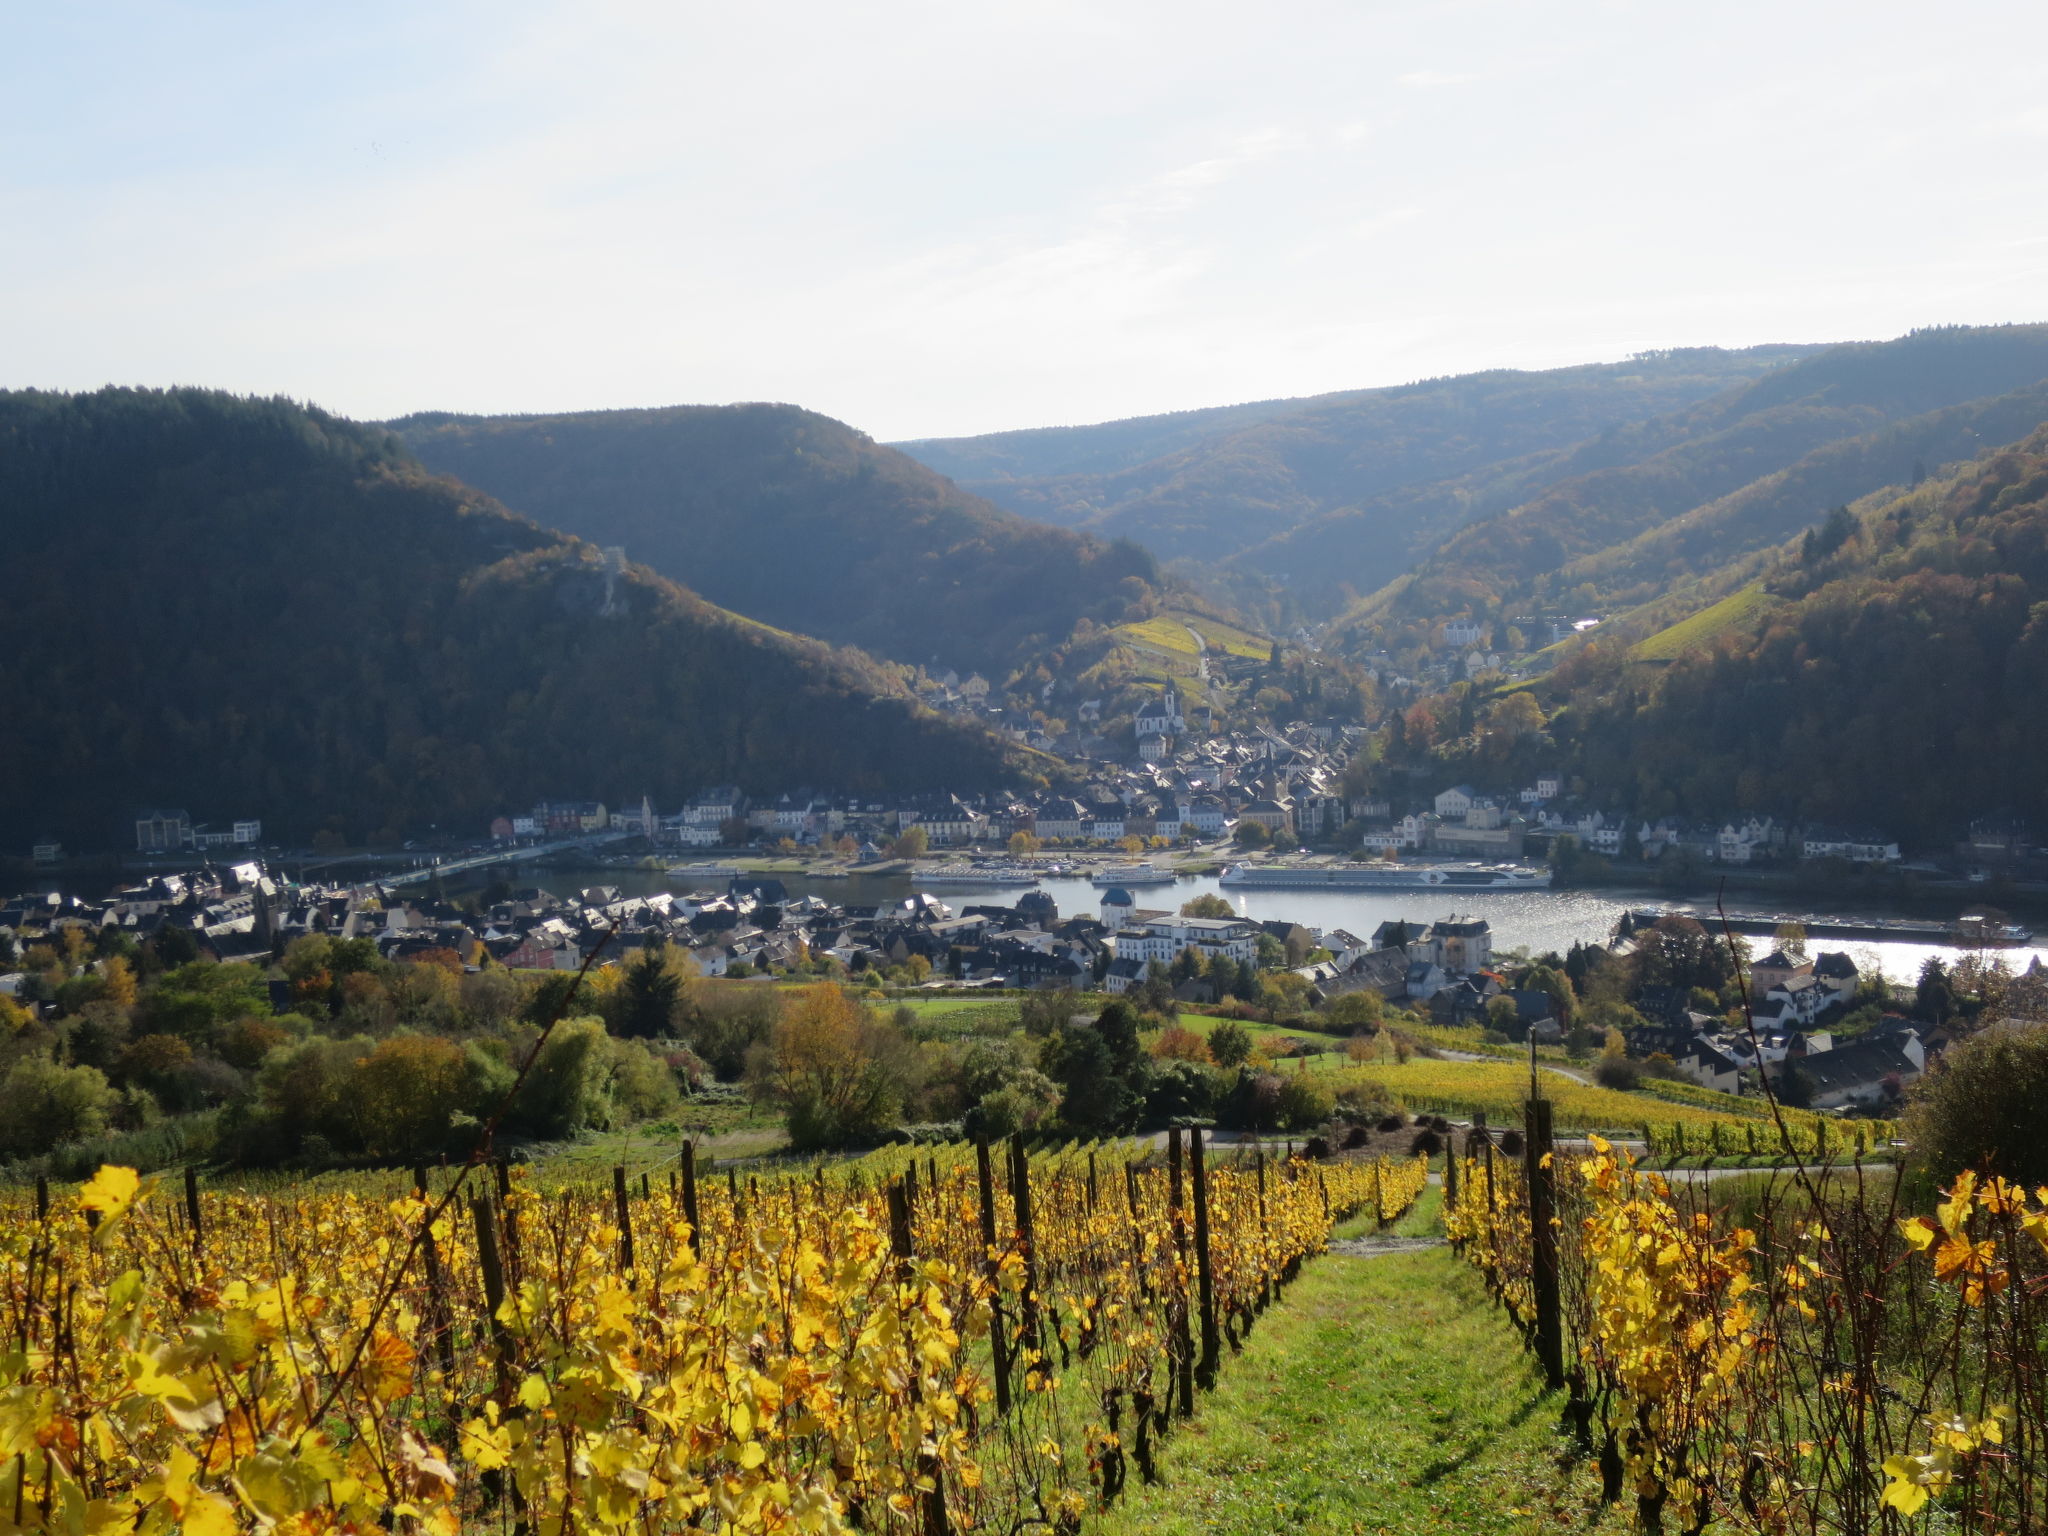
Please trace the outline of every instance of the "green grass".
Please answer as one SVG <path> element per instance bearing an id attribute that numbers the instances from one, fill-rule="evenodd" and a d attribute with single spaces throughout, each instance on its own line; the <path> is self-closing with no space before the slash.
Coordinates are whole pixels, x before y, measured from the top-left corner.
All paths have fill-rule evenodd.
<path id="1" fill-rule="evenodd" d="M 528 1150 L 533 1162 L 548 1173 L 575 1176 L 605 1172 L 614 1166 L 625 1166 L 630 1173 L 659 1168 L 677 1155 L 685 1136 L 695 1141 L 699 1158 L 738 1159 L 785 1151 L 788 1142 L 781 1116 L 747 1103 L 700 1103 L 687 1100 L 672 1117 L 617 1131 L 588 1133 L 573 1140 L 535 1144 Z"/>
<path id="2" fill-rule="evenodd" d="M 1776 603 L 1760 586 L 1752 584 L 1739 590 L 1728 597 L 1644 639 L 1628 652 L 1630 661 L 1668 662 L 1705 648 L 1721 633 L 1746 624 Z"/>
<path id="3" fill-rule="evenodd" d="M 1627 1520 L 1592 1504 L 1597 1478 L 1584 1468 L 1560 1473 L 1555 1425 L 1561 1410 L 1470 1268 L 1443 1249 L 1366 1258 L 1333 1255 L 1314 1260 L 1259 1323 L 1241 1354 L 1226 1361 L 1217 1391 L 1165 1442 L 1160 1459 L 1163 1487 L 1132 1488 L 1121 1505 L 1090 1527 L 1109 1536 L 1349 1536 L 1362 1532 L 1423 1536 L 1529 1532 L 1569 1525 L 1584 1531 L 1623 1532 Z M 1434 1192 L 1393 1231 L 1405 1236 L 1433 1223 Z"/>

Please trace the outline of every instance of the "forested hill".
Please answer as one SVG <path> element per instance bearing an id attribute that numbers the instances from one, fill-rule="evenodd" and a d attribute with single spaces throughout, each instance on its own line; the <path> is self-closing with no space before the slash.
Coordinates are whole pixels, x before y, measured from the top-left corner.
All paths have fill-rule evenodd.
<path id="1" fill-rule="evenodd" d="M 1439 535 L 1472 514 L 1469 498 L 1485 496 L 1488 469 L 1555 454 L 1615 426 L 1677 411 L 1809 354 L 1814 347 L 1777 346 L 1735 351 L 1707 348 L 1646 354 L 1621 363 L 1532 372 L 1501 370 L 1291 401 L 1277 401 L 1084 427 L 907 443 L 905 449 L 1014 511 L 1055 523 L 1133 538 L 1161 556 L 1224 560 L 1340 509 L 1363 508 L 1408 488 L 1461 476 L 1481 476 L 1436 523 Z M 1401 570 L 1419 549 L 1406 535 L 1411 511 L 1359 530 L 1344 554 L 1351 581 L 1366 590 Z M 1320 568 L 1289 569 L 1284 561 L 1258 568 L 1318 588 L 1325 579 Z M 1387 550 L 1358 541 L 1388 539 Z"/>
<path id="2" fill-rule="evenodd" d="M 826 417 L 788 405 L 750 404 L 509 417 L 413 416 L 392 425 L 426 464 L 493 494 L 517 510 L 602 545 L 613 545 L 728 608 L 780 627 L 863 648 L 906 663 L 986 671 L 996 680 L 1067 638 L 1083 618 L 1106 625 L 1144 616 L 1156 570 L 1142 550 L 1028 522 L 964 492 L 918 462 Z"/>
<path id="3" fill-rule="evenodd" d="M 90 395 L 0 392 L 0 647 L 0 846 L 51 831 L 93 847 L 133 805 L 180 804 L 202 819 L 261 815 L 271 835 L 297 841 L 330 823 L 350 836 L 467 823 L 546 797 L 679 797 L 704 783 L 890 789 L 993 784 L 1008 776 L 1002 749 L 990 736 L 921 713 L 891 668 L 751 624 L 638 567 L 609 582 L 596 548 L 513 515 L 480 493 L 426 472 L 391 434 L 290 404 L 204 392 L 107 389 Z"/>
<path id="4" fill-rule="evenodd" d="M 1610 614 L 1792 536 L 1837 505 L 2021 438 L 2048 418 L 2048 325 L 1923 330 L 1893 341 L 1836 347 L 1670 416 L 1622 426 L 1564 455 L 1518 505 L 1466 523 L 1391 587 L 1361 605 L 1343 626 L 1365 647 L 1398 647 L 1403 626 L 1418 636 L 1443 619 L 1464 615 L 1486 618 L 1548 608 Z M 1365 537 L 1366 528 L 1333 519 L 1322 532 Z"/>
<path id="5" fill-rule="evenodd" d="M 1725 815 L 1749 811 L 1874 825 L 1903 840 L 1925 843 L 1959 834 L 1973 816 L 2003 812 L 2048 821 L 2048 710 L 2048 427 L 1949 476 L 1836 513 L 1771 558 L 1756 589 L 1642 645 L 1593 644 L 1556 670 L 1538 692 L 1561 709 L 1550 724 L 1569 771 L 1583 776 L 1599 803 L 1631 804 L 1639 814 Z"/>

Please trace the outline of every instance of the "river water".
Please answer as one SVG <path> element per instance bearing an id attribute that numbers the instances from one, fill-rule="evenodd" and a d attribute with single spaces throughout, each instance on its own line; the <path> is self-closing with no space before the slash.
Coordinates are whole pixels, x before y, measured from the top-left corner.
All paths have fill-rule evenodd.
<path id="1" fill-rule="evenodd" d="M 1183 876 L 1171 885 L 1139 886 L 1130 892 L 1141 908 L 1174 909 L 1201 893 L 1221 894 L 1241 915 L 1254 920 L 1289 920 L 1321 931 L 1340 927 L 1368 941 L 1380 923 L 1396 919 L 1424 923 L 1454 915 L 1486 918 L 1494 932 L 1496 950 L 1565 951 L 1576 941 L 1606 941 L 1623 909 L 1650 906 L 1692 910 L 1707 919 L 1712 907 L 1682 902 L 1650 889 L 1463 891 L 1451 897 L 1428 891 L 1349 891 L 1222 887 L 1214 876 Z M 1935 956 L 1952 963 L 1961 953 L 1950 946 L 1925 942 L 1844 940 L 1809 938 L 1809 950 L 1846 950 L 1865 971 L 1874 966 L 1893 981 L 1914 982 L 1925 960 Z M 864 905 L 898 901 L 920 887 L 913 877 L 900 876 L 812 881 L 792 876 L 777 876 L 794 895 L 815 895 L 829 902 Z M 609 883 L 632 895 L 691 888 L 690 884 L 650 870 L 539 871 L 538 884 L 566 893 L 572 883 Z M 1042 878 L 1036 888 L 1054 897 L 1061 916 L 1098 913 L 1102 891 L 1080 876 Z M 1018 885 L 966 890 L 935 887 L 929 893 L 958 912 L 971 905 L 1011 905 L 1030 887 Z M 2038 956 L 2048 965 L 2048 950 L 2032 947 L 2002 951 L 2007 962 L 2021 969 Z M 1831 910 L 1825 916 L 1851 918 L 1893 914 Z"/>

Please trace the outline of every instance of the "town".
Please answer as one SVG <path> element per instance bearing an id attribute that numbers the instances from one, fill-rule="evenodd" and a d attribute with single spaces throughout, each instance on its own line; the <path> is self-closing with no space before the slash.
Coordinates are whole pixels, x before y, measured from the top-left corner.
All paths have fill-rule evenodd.
<path id="1" fill-rule="evenodd" d="M 1884 831 L 1752 814 L 1710 822 L 1636 815 L 1550 773 L 1538 772 L 1519 788 L 1490 793 L 1463 783 L 1431 787 L 1376 760 L 1371 731 L 1333 719 L 1241 728 L 1190 716 L 1171 684 L 1126 693 L 1114 736 L 1088 735 L 1075 741 L 1060 788 L 1038 792 L 890 796 L 801 789 L 756 797 L 736 783 L 704 787 L 677 805 L 658 806 L 648 794 L 621 803 L 570 797 L 505 810 L 469 838 L 453 832 L 368 852 L 394 856 L 413 850 L 475 866 L 504 851 L 609 841 L 625 852 L 780 852 L 864 865 L 936 851 L 1116 848 L 1126 852 L 1200 848 L 1254 863 L 1314 853 L 1357 862 L 1431 861 L 1541 862 L 1561 884 L 1652 878 L 1668 885 L 1730 874 L 1767 879 L 1796 870 L 1845 882 L 1858 870 L 1889 879 L 1894 889 L 1950 885 L 2048 888 L 2048 864 L 2026 824 L 2003 813 L 1979 816 L 1953 844 L 1906 850 Z M 254 817 L 197 823 L 183 807 L 133 811 L 120 842 L 142 860 L 280 852 Z M 985 680 L 946 673 L 932 686 L 941 707 L 984 711 L 1001 729 L 1005 710 L 988 704 Z M 62 869 L 71 855 L 50 837 L 30 849 L 33 869 Z M 340 855 L 347 845 L 324 834 L 313 839 L 310 854 Z M 1087 699 L 1078 707 L 1081 720 L 1099 722 L 1103 700 Z"/>

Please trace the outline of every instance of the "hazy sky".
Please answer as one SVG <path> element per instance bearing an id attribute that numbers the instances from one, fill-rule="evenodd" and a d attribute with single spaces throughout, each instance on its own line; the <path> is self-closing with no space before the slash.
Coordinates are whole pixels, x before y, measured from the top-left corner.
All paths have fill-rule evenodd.
<path id="1" fill-rule="evenodd" d="M 2048 5 L 2039 0 L 1672 3 L 1057 3 L 452 3 L 76 3 L 0 8 L 0 385 L 192 384 L 293 395 L 357 416 L 783 399 L 821 409 L 886 439 L 1084 421 L 1506 365 L 1549 366 L 1666 345 L 1881 337 L 1928 323 L 2048 319 Z"/>

